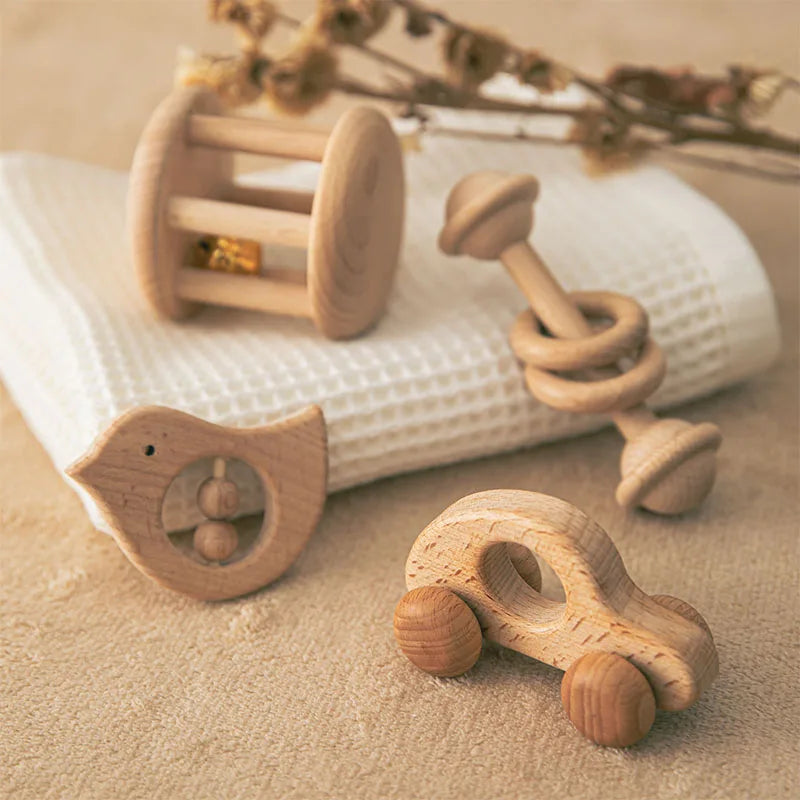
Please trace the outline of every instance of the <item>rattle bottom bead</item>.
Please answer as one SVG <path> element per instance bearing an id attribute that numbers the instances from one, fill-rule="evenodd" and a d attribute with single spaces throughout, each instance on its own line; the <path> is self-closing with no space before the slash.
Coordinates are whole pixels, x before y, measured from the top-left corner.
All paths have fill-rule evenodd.
<path id="1" fill-rule="evenodd" d="M 563 677 L 561 687 L 562 704 L 571 722 L 582 735 L 600 745 L 614 747 L 625 747 L 635 744 L 647 734 L 654 722 L 656 706 L 654 694 L 646 678 L 642 672 L 624 658 L 612 653 L 597 652 L 585 655 L 572 664 Z"/>
<path id="2" fill-rule="evenodd" d="M 408 592 L 398 603 L 394 616 L 394 633 L 399 647 L 409 660 L 420 669 L 437 677 L 454 677 L 462 674 L 472 667 L 480 655 L 482 644 L 482 633 L 476 617 L 464 601 L 452 592 L 440 587 L 421 587 Z"/>
<path id="3" fill-rule="evenodd" d="M 193 545 L 198 554 L 207 561 L 218 562 L 224 561 L 232 556 L 238 545 L 238 536 L 235 526 L 229 522 L 214 520 L 207 520 L 197 526 L 193 538 Z"/>
<path id="4" fill-rule="evenodd" d="M 678 514 L 689 510 L 700 504 L 709 493 L 714 483 L 716 471 L 716 452 L 721 441 L 720 429 L 710 423 L 693 424 L 677 419 L 660 419 L 630 440 L 624 447 L 621 458 L 622 479 L 616 491 L 617 501 L 624 507 L 639 505 L 653 512 L 663 514 Z"/>

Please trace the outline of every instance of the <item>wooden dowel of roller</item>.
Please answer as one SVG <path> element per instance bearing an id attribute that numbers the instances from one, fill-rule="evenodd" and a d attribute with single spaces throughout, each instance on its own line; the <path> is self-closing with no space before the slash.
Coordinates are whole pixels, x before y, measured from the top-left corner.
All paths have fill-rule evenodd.
<path id="1" fill-rule="evenodd" d="M 222 199 L 234 203 L 310 215 L 312 210 L 314 196 L 314 192 L 274 187 L 248 186 L 235 182 L 222 189 L 221 194 Z"/>
<path id="2" fill-rule="evenodd" d="M 310 219 L 309 215 L 192 197 L 175 196 L 169 200 L 169 224 L 175 228 L 204 235 L 214 235 L 248 239 L 267 244 L 275 244 L 290 247 L 307 248 L 310 228 Z"/>
<path id="3" fill-rule="evenodd" d="M 207 147 L 226 149 L 266 156 L 322 162 L 329 134 L 321 131 L 284 127 L 254 118 L 194 114 L 189 117 L 187 133 L 188 144 Z"/>
<path id="4" fill-rule="evenodd" d="M 529 303 L 535 315 L 554 337 L 566 339 L 589 337 L 594 333 L 589 322 L 548 268 L 535 249 L 526 240 L 511 245 L 502 252 L 501 259 Z M 624 436 L 631 438 L 655 421 L 655 415 L 645 404 L 638 405 L 618 412 L 612 412 L 610 416 Z M 616 367 L 590 370 L 591 375 L 601 377 L 618 374 Z"/>
<path id="5" fill-rule="evenodd" d="M 298 317 L 311 317 L 311 309 L 309 295 L 304 285 L 299 283 L 276 281 L 262 276 L 238 275 L 197 268 L 185 267 L 178 271 L 177 293 L 182 299 L 202 303 L 269 312 Z"/>

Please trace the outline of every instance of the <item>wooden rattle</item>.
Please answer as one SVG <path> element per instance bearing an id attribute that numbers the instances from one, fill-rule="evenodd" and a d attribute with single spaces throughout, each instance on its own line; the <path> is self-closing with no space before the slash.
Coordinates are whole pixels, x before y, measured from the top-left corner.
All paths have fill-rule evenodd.
<path id="1" fill-rule="evenodd" d="M 509 338 L 513 351 L 525 365 L 526 384 L 533 395 L 551 407 L 577 413 L 608 413 L 627 441 L 621 457 L 622 479 L 616 490 L 616 500 L 624 507 L 639 505 L 660 514 L 677 514 L 695 507 L 708 495 L 715 478 L 715 453 L 722 439 L 719 429 L 711 423 L 692 424 L 676 419 L 657 419 L 643 402 L 660 384 L 667 370 L 663 353 L 649 336 L 646 311 L 632 298 L 607 292 L 565 293 L 528 241 L 533 225 L 532 205 L 538 194 L 538 182 L 531 176 L 516 176 L 486 170 L 466 177 L 452 189 L 446 205 L 446 221 L 438 243 L 446 254 L 466 254 L 479 259 L 501 260 L 532 307 L 519 316 Z M 586 316 L 611 319 L 611 327 L 596 332 Z M 632 357 L 636 362 L 627 372 L 617 368 L 617 361 Z M 579 371 L 585 380 L 561 376 Z"/>
<path id="2" fill-rule="evenodd" d="M 664 595 L 647 596 L 632 582 L 611 539 L 602 528 L 570 504 L 550 496 L 518 490 L 495 490 L 470 495 L 456 502 L 425 528 L 413 545 L 406 564 L 407 593 L 395 609 L 394 632 L 401 650 L 418 668 L 437 676 L 456 676 L 468 670 L 480 656 L 482 637 L 566 671 L 561 684 L 562 701 L 568 718 L 583 735 L 602 746 L 624 747 L 639 741 L 652 726 L 656 708 L 674 712 L 690 707 L 718 674 L 718 658 L 710 630 L 698 612 L 680 599 Z M 562 583 L 567 599 L 559 603 L 541 595 L 538 564 L 532 554 L 550 564 Z M 516 565 L 522 549 L 529 551 L 524 573 Z"/>
<path id="3" fill-rule="evenodd" d="M 404 217 L 404 177 L 400 145 L 387 119 L 376 110 L 362 106 L 346 112 L 330 134 L 264 120 L 220 115 L 221 106 L 213 92 L 197 87 L 177 89 L 158 106 L 141 136 L 132 165 L 128 205 L 128 222 L 134 262 L 146 297 L 159 316 L 179 320 L 198 310 L 198 304 L 214 304 L 311 318 L 322 333 L 333 339 L 354 337 L 373 325 L 383 312 L 397 265 Z M 189 255 L 198 236 L 239 237 L 262 245 L 307 248 L 307 271 L 265 267 L 256 275 L 233 274 L 188 266 Z M 243 186 L 233 180 L 233 151 L 322 162 L 317 192 Z"/>
<path id="4" fill-rule="evenodd" d="M 221 427 L 167 407 L 139 407 L 118 418 L 95 442 L 87 454 L 68 469 L 67 474 L 88 490 L 111 527 L 118 545 L 137 568 L 163 586 L 193 597 L 206 600 L 231 598 L 259 589 L 281 576 L 298 557 L 318 523 L 326 497 L 327 475 L 326 427 L 322 412 L 316 405 L 277 423 L 249 429 Z M 213 455 L 215 473 L 198 488 L 198 506 L 206 518 L 194 531 L 194 554 L 183 554 L 170 540 L 162 521 L 163 500 L 171 483 L 190 464 Z M 237 512 L 239 501 L 238 487 L 226 477 L 226 460 L 232 458 L 247 462 L 261 480 L 268 502 L 261 530 L 249 551 L 237 557 L 238 537 L 230 518 Z"/>

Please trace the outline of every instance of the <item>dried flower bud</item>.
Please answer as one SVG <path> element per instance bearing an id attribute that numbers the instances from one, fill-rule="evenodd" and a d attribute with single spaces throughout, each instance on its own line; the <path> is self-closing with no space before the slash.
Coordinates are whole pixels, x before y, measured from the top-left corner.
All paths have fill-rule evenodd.
<path id="1" fill-rule="evenodd" d="M 405 33 L 414 38 L 418 38 L 426 36 L 432 32 L 433 28 L 432 22 L 430 14 L 410 6 L 407 10 L 405 29 Z"/>
<path id="2" fill-rule="evenodd" d="M 262 84 L 265 95 L 275 109 L 286 114 L 301 115 L 306 113 L 326 99 L 335 85 L 338 65 L 335 55 L 327 44 L 307 37 L 299 43 L 298 47 L 287 55 L 271 64 L 262 80 Z"/>
<path id="3" fill-rule="evenodd" d="M 225 57 L 198 55 L 186 48 L 178 51 L 178 61 L 175 74 L 175 84 L 188 86 L 195 85 L 207 86 L 218 94 L 225 105 L 232 107 L 253 103 L 262 93 L 253 76 L 253 60 L 249 56 Z"/>
<path id="4" fill-rule="evenodd" d="M 587 172 L 592 175 L 599 175 L 622 169 L 630 168 L 640 163 L 649 150 L 647 143 L 630 137 L 630 132 L 626 127 L 621 126 L 602 114 L 596 114 L 577 119 L 573 124 L 566 139 L 580 145 L 584 158 L 584 162 Z"/>
<path id="5" fill-rule="evenodd" d="M 742 112 L 759 113 L 767 110 L 781 92 L 779 73 L 765 73 L 742 67 L 731 67 L 727 78 L 699 75 L 690 67 L 678 67 L 662 71 L 654 68 L 644 68 L 629 66 L 615 67 L 607 77 L 606 84 L 616 91 L 649 103 L 658 103 L 678 113 L 691 114 L 711 114 L 733 119 L 741 116 Z"/>
<path id="6" fill-rule="evenodd" d="M 384 27 L 390 15 L 391 6 L 388 0 L 318 0 L 317 12 L 314 21 L 315 31 L 338 44 L 361 45 Z"/>
<path id="7" fill-rule="evenodd" d="M 209 18 L 215 22 L 226 22 L 234 24 L 242 39 L 243 44 L 248 50 L 256 47 L 273 25 L 276 17 L 276 10 L 273 4 L 267 0 L 209 0 Z"/>
<path id="8" fill-rule="evenodd" d="M 450 29 L 444 39 L 443 52 L 446 68 L 446 74 L 449 81 L 463 88 L 474 89 L 497 73 L 502 67 L 507 51 L 507 45 L 503 39 L 490 33 L 460 29 Z"/>
<path id="9" fill-rule="evenodd" d="M 566 67 L 541 56 L 538 52 L 533 50 L 521 53 L 516 68 L 516 76 L 521 83 L 530 85 L 542 92 L 548 93 L 565 89 L 574 79 L 573 73 Z"/>
<path id="10" fill-rule="evenodd" d="M 783 92 L 793 84 L 793 79 L 778 70 L 761 70 L 736 65 L 729 67 L 730 82 L 738 88 L 739 104 L 738 112 L 754 117 L 762 116 L 769 112 Z"/>

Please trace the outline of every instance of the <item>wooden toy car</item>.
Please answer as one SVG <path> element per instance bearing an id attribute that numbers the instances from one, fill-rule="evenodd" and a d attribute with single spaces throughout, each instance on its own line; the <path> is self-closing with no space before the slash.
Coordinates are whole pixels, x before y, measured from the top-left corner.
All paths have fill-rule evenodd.
<path id="1" fill-rule="evenodd" d="M 701 615 L 684 601 L 665 595 L 648 596 L 632 582 L 611 539 L 600 526 L 565 501 L 541 494 L 516 490 L 494 490 L 466 496 L 448 508 L 419 535 L 410 552 L 406 567 L 407 592 L 395 610 L 394 628 L 399 647 L 414 665 L 436 676 L 456 676 L 471 668 L 481 653 L 482 637 L 566 671 L 561 684 L 562 703 L 570 720 L 582 734 L 601 745 L 623 747 L 639 741 L 652 726 L 657 708 L 672 712 L 689 708 L 716 677 L 719 662 L 711 633 Z M 537 557 L 548 563 L 562 582 L 566 599 L 561 603 L 543 596 Z"/>

